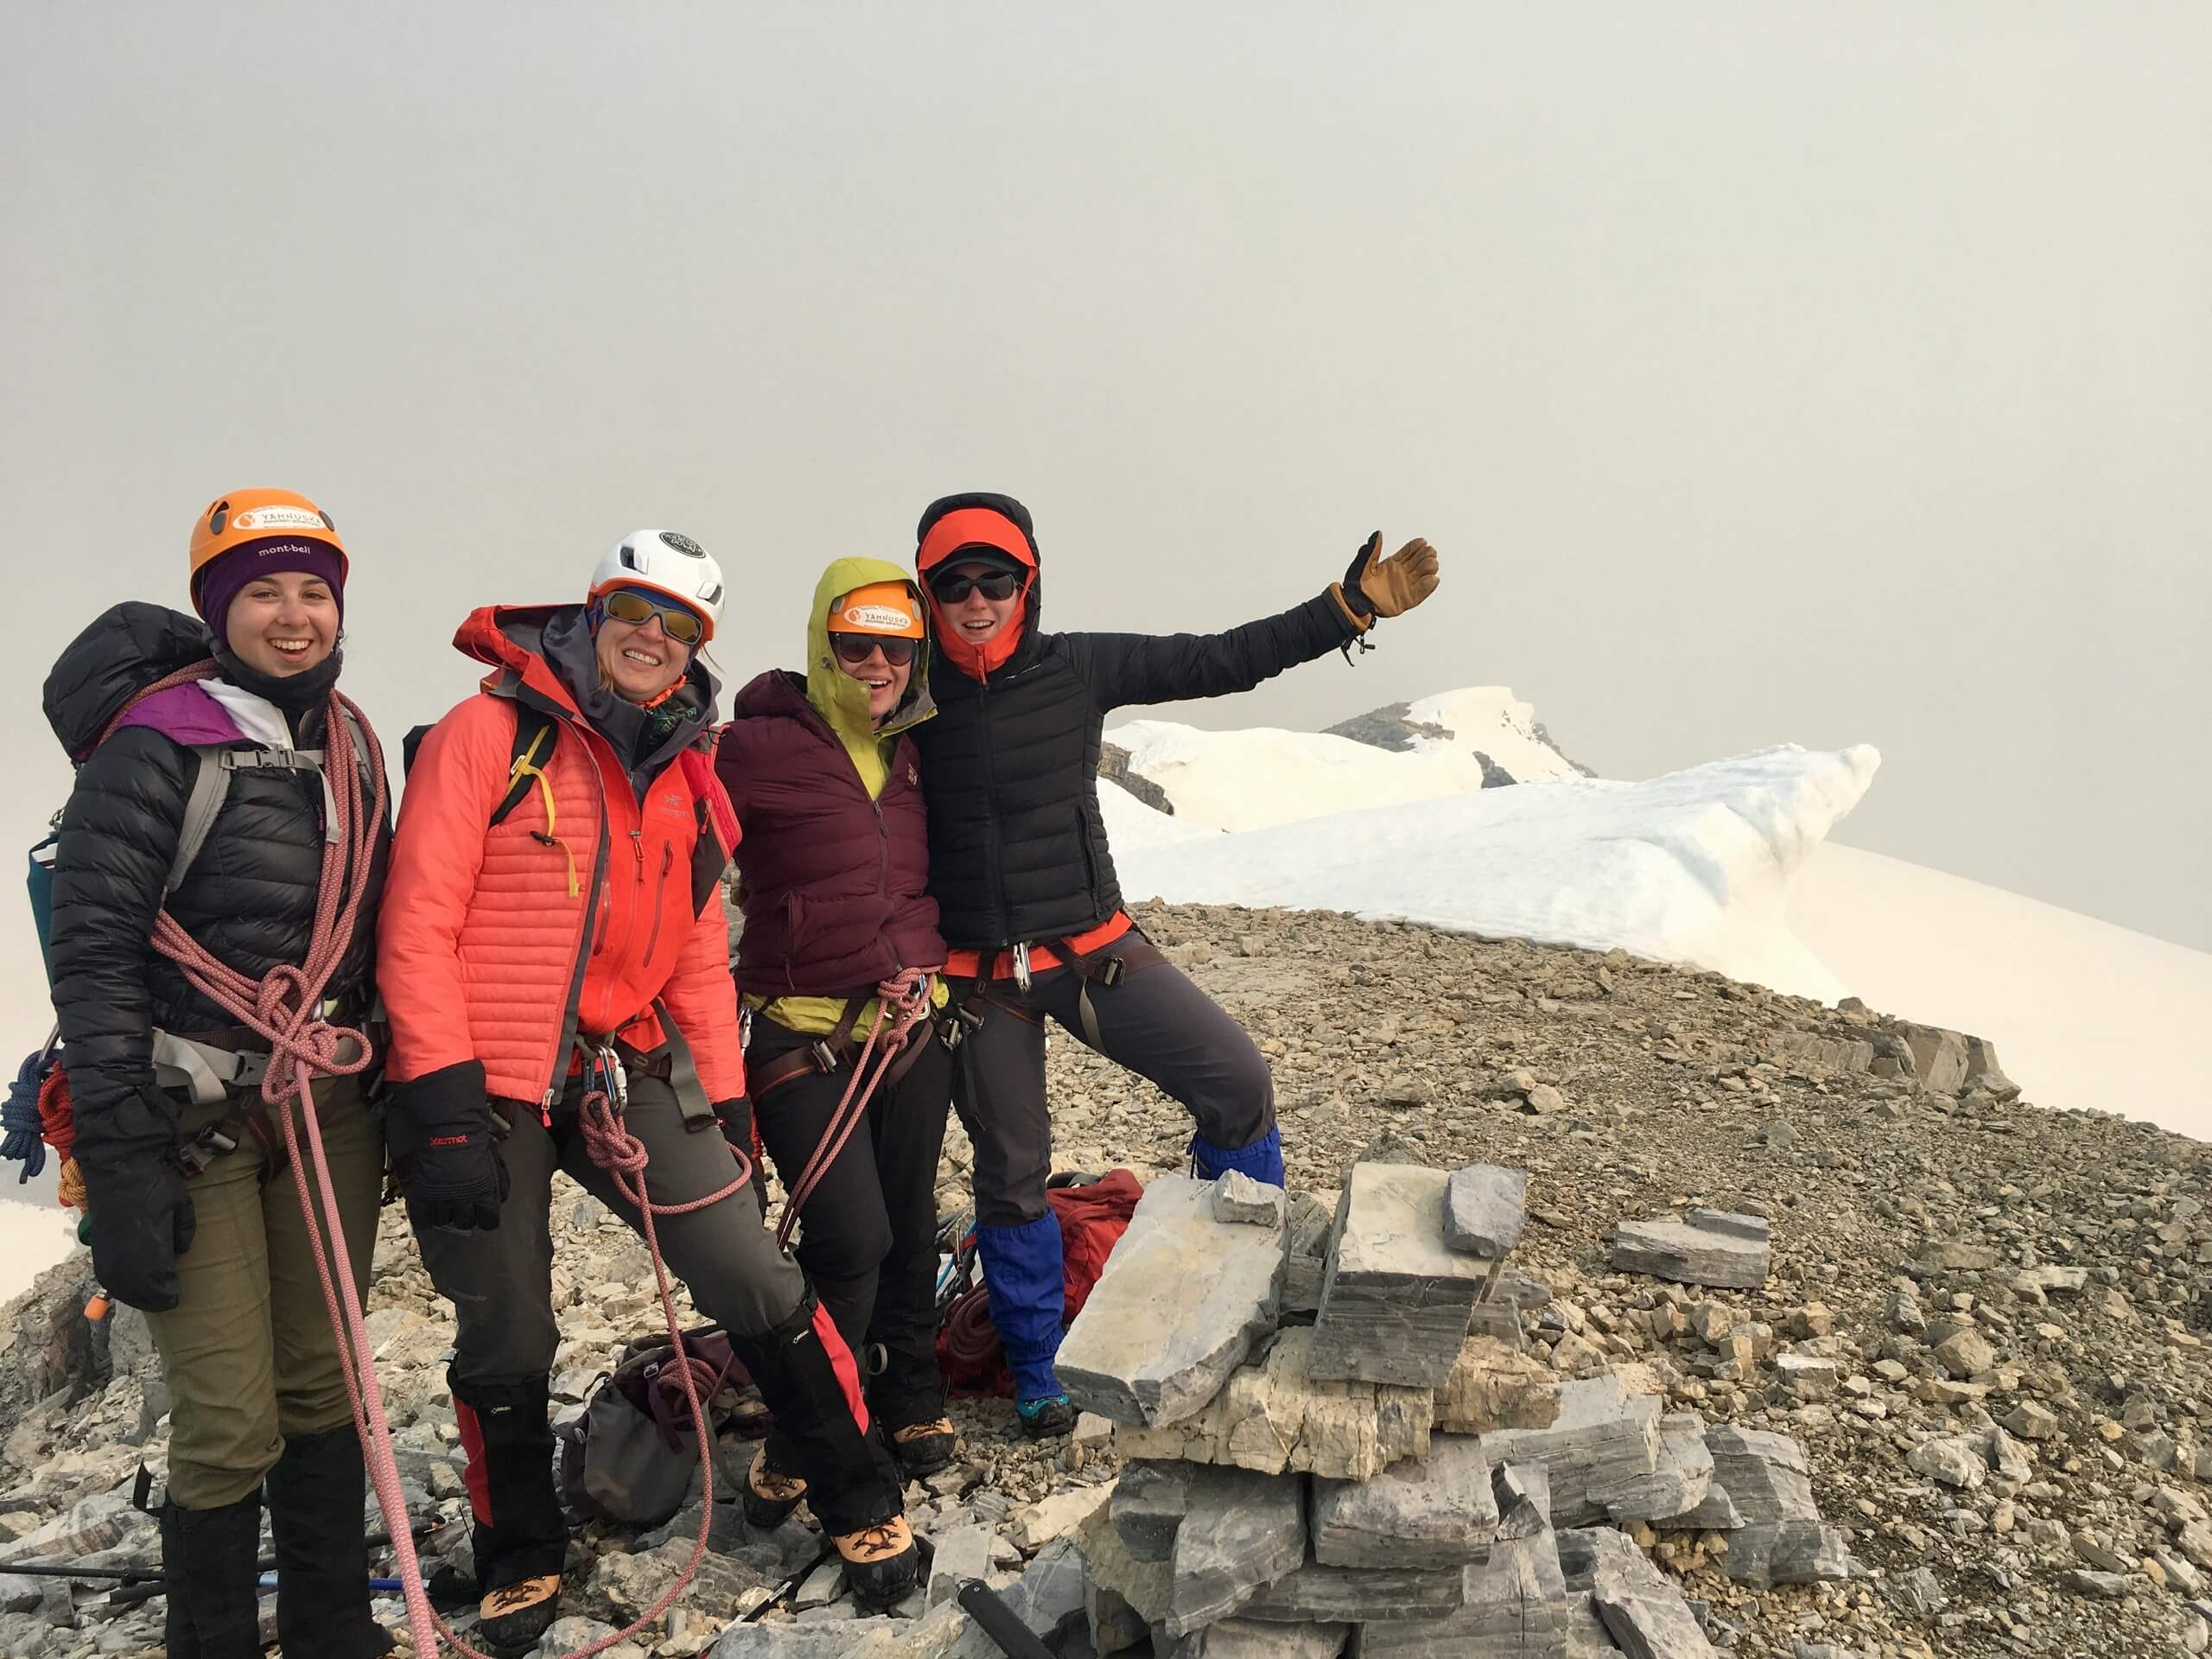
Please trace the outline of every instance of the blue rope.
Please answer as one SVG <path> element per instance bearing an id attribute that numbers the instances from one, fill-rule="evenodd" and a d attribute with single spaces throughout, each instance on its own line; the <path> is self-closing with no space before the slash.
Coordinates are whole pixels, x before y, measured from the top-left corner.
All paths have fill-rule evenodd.
<path id="1" fill-rule="evenodd" d="M 4 1130 L 4 1138 L 0 1138 L 0 1159 L 20 1160 L 24 1166 L 17 1179 L 19 1186 L 42 1172 L 48 1154 L 42 1137 L 42 1122 L 39 1109 L 39 1092 L 51 1062 L 46 1052 L 35 1052 L 25 1058 L 8 1090 L 4 1105 L 0 1107 L 0 1130 Z"/>

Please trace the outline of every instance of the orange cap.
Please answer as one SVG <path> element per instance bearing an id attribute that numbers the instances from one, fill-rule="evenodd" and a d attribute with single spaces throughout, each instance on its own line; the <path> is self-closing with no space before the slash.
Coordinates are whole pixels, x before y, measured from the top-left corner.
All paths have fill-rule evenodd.
<path id="1" fill-rule="evenodd" d="M 924 639 L 925 630 L 918 600 L 911 586 L 904 582 L 884 582 L 854 589 L 839 599 L 828 620 L 829 631 L 917 639 Z"/>
<path id="2" fill-rule="evenodd" d="M 232 548 L 272 536 L 293 536 L 325 543 L 339 555 L 341 581 L 350 568 L 344 545 L 329 517 L 305 496 L 283 489 L 264 488 L 236 491 L 214 500 L 196 521 L 190 543 L 189 578 L 194 585 L 205 567 Z"/>

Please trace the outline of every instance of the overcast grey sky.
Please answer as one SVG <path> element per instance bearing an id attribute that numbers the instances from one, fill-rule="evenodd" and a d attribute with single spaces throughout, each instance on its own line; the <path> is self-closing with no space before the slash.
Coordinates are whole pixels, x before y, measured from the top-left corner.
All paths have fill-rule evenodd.
<path id="1" fill-rule="evenodd" d="M 473 684 L 447 640 L 474 603 L 569 597 L 612 540 L 642 523 L 682 528 L 721 556 L 733 588 L 720 660 L 736 677 L 793 660 L 815 573 L 836 554 L 909 555 L 918 508 L 944 490 L 1001 488 L 1034 508 L 1058 626 L 1206 629 L 1285 606 L 1326 583 L 1370 528 L 1440 546 L 1446 586 L 1352 672 L 1332 658 L 1239 700 L 1176 711 L 1203 724 L 1319 726 L 1374 704 L 1467 683 L 1510 683 L 1576 757 L 1635 778 L 1775 741 L 1879 744 L 1885 766 L 1843 838 L 2201 947 L 2212 944 L 2204 856 L 2212 590 L 2212 7 L 2169 4 L 909 6 L 48 5 L 6 0 L 0 54 L 0 317 L 5 317 L 0 448 L 18 647 L 6 659 L 4 844 L 28 845 L 67 782 L 36 701 L 52 656 L 99 607 L 128 596 L 181 601 L 190 519 L 219 491 L 266 483 L 306 490 L 335 516 L 354 554 L 347 685 L 393 741 Z M 23 937 L 12 881 L 0 925 Z"/>

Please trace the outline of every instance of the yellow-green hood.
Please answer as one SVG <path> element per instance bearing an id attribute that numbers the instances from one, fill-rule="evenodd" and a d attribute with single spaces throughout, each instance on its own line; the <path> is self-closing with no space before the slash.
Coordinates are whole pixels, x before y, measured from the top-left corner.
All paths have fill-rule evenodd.
<path id="1" fill-rule="evenodd" d="M 931 642 L 926 638 L 918 644 L 904 700 L 881 728 L 871 728 L 866 686 L 840 671 L 830 647 L 828 621 L 842 598 L 859 588 L 881 582 L 899 582 L 914 592 L 918 613 L 926 620 L 929 613 L 907 572 L 884 560 L 846 556 L 830 563 L 817 583 L 807 627 L 806 696 L 842 743 L 872 797 L 880 795 L 886 779 L 887 753 L 896 737 L 936 713 L 927 689 Z"/>

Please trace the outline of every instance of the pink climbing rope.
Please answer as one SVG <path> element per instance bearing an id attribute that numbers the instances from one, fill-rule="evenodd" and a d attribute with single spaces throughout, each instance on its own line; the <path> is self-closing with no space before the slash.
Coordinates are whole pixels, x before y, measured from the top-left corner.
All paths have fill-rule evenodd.
<path id="1" fill-rule="evenodd" d="M 929 1014 L 933 976 L 940 969 L 907 969 L 877 985 L 877 1010 L 841 1099 L 814 1152 L 790 1192 L 775 1235 L 779 1249 L 787 1249 L 801 1210 L 864 1117 L 870 1101 L 916 1025 Z M 873 1076 L 868 1070 L 872 1053 L 877 1061 Z"/>

